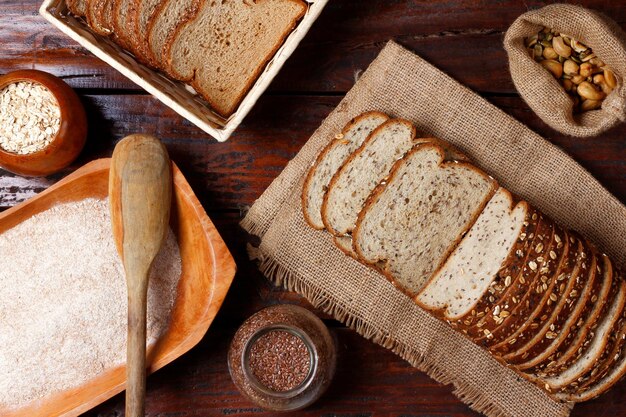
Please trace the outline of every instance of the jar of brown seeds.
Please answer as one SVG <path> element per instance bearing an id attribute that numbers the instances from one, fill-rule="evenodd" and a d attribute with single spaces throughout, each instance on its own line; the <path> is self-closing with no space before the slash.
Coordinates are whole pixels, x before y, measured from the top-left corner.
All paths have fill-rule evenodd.
<path id="1" fill-rule="evenodd" d="M 291 411 L 304 408 L 316 401 L 327 389 L 334 375 L 336 363 L 336 349 L 334 340 L 324 323 L 311 312 L 301 307 L 290 305 L 281 305 L 267 308 L 253 315 L 238 329 L 230 346 L 228 357 L 229 370 L 234 383 L 243 395 L 253 402 L 268 410 L 281 411 Z"/>

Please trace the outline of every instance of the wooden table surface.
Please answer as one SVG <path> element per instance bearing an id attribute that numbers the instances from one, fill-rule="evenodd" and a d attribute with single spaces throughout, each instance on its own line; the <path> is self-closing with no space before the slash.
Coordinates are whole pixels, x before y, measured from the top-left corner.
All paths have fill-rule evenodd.
<path id="1" fill-rule="evenodd" d="M 508 73 L 506 53 L 501 46 L 505 30 L 519 14 L 544 4 L 536 1 L 484 1 L 332 0 L 294 55 L 228 143 L 218 143 L 48 24 L 38 14 L 39 0 L 0 1 L 0 73 L 27 67 L 44 70 L 60 76 L 77 90 L 89 114 L 90 127 L 87 147 L 74 166 L 51 178 L 25 179 L 0 170 L 0 210 L 29 198 L 91 159 L 110 156 L 116 142 L 129 133 L 142 132 L 154 134 L 164 141 L 173 160 L 177 162 L 236 258 L 239 270 L 224 306 L 203 341 L 192 351 L 148 379 L 147 408 L 148 416 L 171 417 L 228 415 L 239 416 L 270 416 L 238 394 L 228 374 L 225 355 L 231 338 L 244 319 L 261 308 L 283 302 L 309 306 L 301 297 L 272 286 L 246 257 L 243 232 L 237 227 L 243 211 L 255 201 L 353 85 L 357 73 L 365 69 L 390 38 L 400 42 L 568 152 L 622 202 L 626 201 L 626 144 L 623 124 L 593 139 L 575 139 L 562 136 L 542 123 L 518 96 Z M 322 315 L 341 342 L 338 374 L 327 394 L 310 408 L 292 415 L 313 416 L 477 416 L 454 396 L 450 386 L 441 386 L 391 353 Z M 601 398 L 576 407 L 573 416 L 626 416 L 626 380 Z M 626 29 L 626 2 L 593 0 L 581 2 L 613 17 Z M 86 416 L 112 417 L 124 415 L 122 394 L 91 411 Z"/>

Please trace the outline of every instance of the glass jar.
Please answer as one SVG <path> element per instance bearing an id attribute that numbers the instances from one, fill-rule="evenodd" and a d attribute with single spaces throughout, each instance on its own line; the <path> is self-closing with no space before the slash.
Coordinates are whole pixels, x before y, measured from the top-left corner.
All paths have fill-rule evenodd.
<path id="1" fill-rule="evenodd" d="M 229 370 L 233 381 L 241 393 L 253 402 L 268 410 L 279 411 L 291 411 L 305 408 L 321 397 L 329 385 L 334 375 L 337 355 L 334 341 L 328 329 L 320 319 L 308 310 L 295 305 L 280 305 L 267 308 L 258 312 L 245 321 L 235 334 L 229 350 L 228 359 Z"/>

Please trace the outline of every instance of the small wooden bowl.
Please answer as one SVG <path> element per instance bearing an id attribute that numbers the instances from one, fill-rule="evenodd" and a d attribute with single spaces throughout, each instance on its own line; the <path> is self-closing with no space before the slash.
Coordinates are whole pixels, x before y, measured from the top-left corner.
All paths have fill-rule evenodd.
<path id="1" fill-rule="evenodd" d="M 85 144 L 87 133 L 87 120 L 84 108 L 74 90 L 61 79 L 51 74 L 37 70 L 18 70 L 0 76 L 0 90 L 11 84 L 23 81 L 38 83 L 49 89 L 56 99 L 60 108 L 60 126 L 59 130 L 49 145 L 40 151 L 25 155 L 21 155 L 5 151 L 0 148 L 0 167 L 16 174 L 26 176 L 46 176 L 57 172 L 71 164 L 79 155 Z"/>
<path id="2" fill-rule="evenodd" d="M 170 225 L 176 236 L 182 260 L 182 271 L 168 329 L 147 352 L 147 372 L 151 373 L 163 367 L 188 351 L 202 339 L 220 308 L 234 277 L 236 266 L 228 249 L 179 169 L 173 164 L 173 193 Z M 87 164 L 35 197 L 0 214 L 0 233 L 12 228 L 35 215 L 56 205 L 91 198 L 101 199 L 108 197 L 108 186 L 110 159 L 101 159 Z M 112 397 L 125 389 L 126 379 L 125 365 L 103 370 L 101 374 L 79 386 L 32 402 L 19 409 L 8 410 L 0 407 L 0 417 L 27 417 L 40 416 L 73 417 L 81 414 Z"/>

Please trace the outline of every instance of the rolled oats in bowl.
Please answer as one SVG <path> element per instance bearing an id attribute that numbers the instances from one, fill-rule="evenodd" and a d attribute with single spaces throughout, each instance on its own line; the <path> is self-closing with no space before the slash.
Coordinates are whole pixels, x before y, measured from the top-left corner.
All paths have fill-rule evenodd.
<path id="1" fill-rule="evenodd" d="M 43 150 L 53 141 L 60 127 L 61 119 L 61 113 L 58 101 L 50 90 L 41 84 L 27 81 L 20 81 L 8 85 L 0 91 L 0 148 L 7 152 L 23 155 L 31 154 Z"/>
<path id="2" fill-rule="evenodd" d="M 578 6 L 566 4 L 554 4 L 522 14 L 516 19 L 506 32 L 503 46 L 507 52 L 512 79 L 520 95 L 534 112 L 548 125 L 559 132 L 572 136 L 585 137 L 595 136 L 626 120 L 626 87 L 623 82 L 626 71 L 626 35 L 619 25 L 601 13 Z"/>

